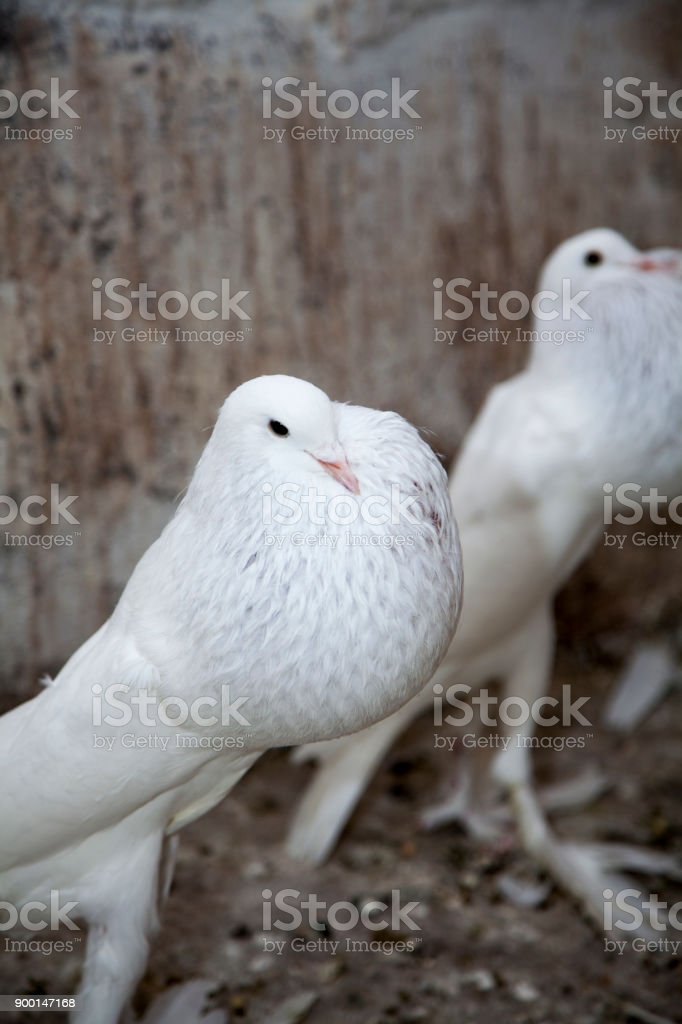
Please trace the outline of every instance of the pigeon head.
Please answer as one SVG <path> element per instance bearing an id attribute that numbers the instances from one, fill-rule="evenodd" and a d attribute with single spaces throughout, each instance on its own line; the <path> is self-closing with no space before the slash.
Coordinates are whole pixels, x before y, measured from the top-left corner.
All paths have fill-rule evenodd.
<path id="1" fill-rule="evenodd" d="M 680 262 L 679 254 L 672 250 L 639 251 L 617 232 L 606 227 L 586 231 L 569 239 L 556 248 L 544 264 L 540 276 L 539 289 L 552 291 L 562 295 L 563 281 L 570 280 L 573 292 L 581 289 L 589 289 L 598 281 L 632 281 L 642 274 L 653 271 L 674 272 L 679 268 Z M 671 253 L 675 253 L 675 259 L 671 258 Z"/>
<path id="2" fill-rule="evenodd" d="M 569 239 L 556 248 L 544 264 L 540 275 L 539 290 L 549 290 L 561 295 L 565 280 L 570 281 L 574 293 L 579 289 L 589 289 L 596 280 L 601 280 L 608 276 L 616 278 L 632 272 L 643 255 L 620 234 L 606 227 L 587 231 Z"/>
<path id="3" fill-rule="evenodd" d="M 216 430 L 217 434 L 233 451 L 237 451 L 254 465 L 270 470 L 274 479 L 312 484 L 321 477 L 331 478 L 352 494 L 360 494 L 358 481 L 349 464 L 344 450 L 338 438 L 335 405 L 323 391 L 306 381 L 285 375 L 261 376 L 245 383 L 231 394 L 223 405 Z"/>

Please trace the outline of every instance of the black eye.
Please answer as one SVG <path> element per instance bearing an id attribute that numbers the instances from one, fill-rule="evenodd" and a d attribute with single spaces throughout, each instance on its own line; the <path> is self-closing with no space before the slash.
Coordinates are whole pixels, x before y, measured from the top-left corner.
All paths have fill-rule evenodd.
<path id="1" fill-rule="evenodd" d="M 597 265 L 603 262 L 603 255 L 598 251 L 593 250 L 588 252 L 584 257 L 584 261 L 586 265 Z"/>
<path id="2" fill-rule="evenodd" d="M 269 425 L 270 430 L 276 435 L 281 437 L 285 437 L 289 435 L 289 431 L 287 427 L 280 422 L 275 420 L 270 420 Z"/>

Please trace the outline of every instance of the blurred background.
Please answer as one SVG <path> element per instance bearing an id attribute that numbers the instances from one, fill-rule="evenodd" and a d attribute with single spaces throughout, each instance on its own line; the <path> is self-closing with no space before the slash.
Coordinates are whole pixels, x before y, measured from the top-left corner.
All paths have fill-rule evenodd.
<path id="1" fill-rule="evenodd" d="M 621 124 L 631 133 L 621 142 L 607 138 L 603 80 L 632 76 L 673 92 L 682 86 L 682 8 L 676 0 L 477 0 L 292 0 L 90 3 L 0 2 L 0 90 L 75 92 L 41 121 L 24 115 L 0 92 L 0 490 L 19 504 L 28 495 L 77 495 L 58 524 L 2 526 L 0 547 L 0 693 L 3 709 L 36 692 L 40 673 L 54 671 L 109 614 L 136 561 L 171 516 L 222 401 L 237 384 L 258 374 L 283 372 L 308 378 L 338 399 L 396 410 L 429 432 L 434 447 L 449 461 L 490 386 L 524 365 L 523 344 L 436 341 L 433 281 L 458 277 L 531 294 L 541 262 L 559 241 L 588 227 L 613 226 L 641 248 L 681 244 L 682 139 L 632 137 L 631 128 L 661 128 L 651 113 Z M 464 836 L 413 837 L 414 815 L 443 774 L 428 759 L 428 727 L 416 726 L 376 783 L 352 844 L 315 879 L 338 894 L 378 884 L 392 873 L 405 886 L 427 887 L 435 919 L 427 948 L 403 970 L 381 958 L 345 966 L 260 963 L 254 946 L 263 884 L 297 879 L 277 851 L 303 772 L 274 754 L 220 811 L 189 829 L 176 885 L 192 904 L 171 900 L 163 940 L 150 969 L 149 990 L 206 970 L 224 982 L 223 1000 L 235 1019 L 279 1021 L 277 1003 L 302 986 L 297 970 L 311 970 L 309 1021 L 524 1020 L 581 1022 L 629 1019 L 623 1006 L 637 998 L 668 1018 L 679 1008 L 680 964 L 629 965 L 602 956 L 601 941 L 561 899 L 533 917 L 500 903 L 488 878 L 493 870 Z M 604 691 L 639 640 L 660 634 L 679 642 L 680 557 L 665 548 L 599 549 L 559 599 L 559 671 Z M 267 85 L 284 76 L 360 94 L 399 79 L 419 118 L 319 120 L 305 110 L 291 121 L 265 117 Z M 679 773 L 678 696 L 663 708 L 644 747 L 603 740 L 617 772 L 656 779 L 660 832 L 671 835 Z M 143 317 L 138 303 L 123 321 L 101 315 L 121 308 L 104 290 L 116 278 L 125 294 L 140 286 L 189 295 L 230 282 L 230 322 Z M 150 329 L 233 330 L 234 338 L 163 340 Z M 627 787 L 608 813 L 649 829 Z M 346 128 L 410 128 L 410 138 L 344 138 Z M 29 961 L 22 992 L 33 978 L 74 966 Z M 298 139 L 294 133 L 334 123 L 340 137 Z M 519 971 L 519 949 L 534 976 Z M 0 956 L 0 972 L 17 967 Z M 225 842 L 238 829 L 239 847 Z M 130 341 L 123 328 L 144 332 Z"/>
<path id="2" fill-rule="evenodd" d="M 489 386 L 524 363 L 523 345 L 435 343 L 432 279 L 462 276 L 498 289 L 532 290 L 541 261 L 562 238 L 602 223 L 624 232 L 636 245 L 677 244 L 682 233 L 682 146 L 669 141 L 604 141 L 603 78 L 629 75 L 679 88 L 682 11 L 676 2 L 517 3 L 350 2 L 131 4 L 3 3 L 0 63 L 3 87 L 20 93 L 57 77 L 79 119 L 58 118 L 75 137 L 49 142 L 2 139 L 1 151 L 2 486 L 7 495 L 48 494 L 51 481 L 79 499 L 71 507 L 81 526 L 73 545 L 50 550 L 2 547 L 2 682 L 19 695 L 30 693 L 39 672 L 58 665 L 106 617 L 140 554 L 170 515 L 224 397 L 237 383 L 261 373 L 286 372 L 311 379 L 336 398 L 393 409 L 434 433 L 434 445 L 450 458 Z M 403 89 L 417 89 L 418 130 L 413 141 L 264 141 L 267 122 L 263 117 L 262 78 L 288 76 L 361 93 L 399 76 Z M 222 277 L 247 294 L 244 342 L 172 344 L 121 341 L 122 327 L 150 327 L 135 314 L 124 322 L 93 321 L 93 279 L 122 278 L 163 291 L 219 290 Z M 93 342 L 95 327 L 119 329 L 112 345 Z M 1 128 L 45 126 L 18 115 Z M 184 328 L 213 327 L 188 317 L 177 323 Z M 359 115 L 352 125 L 383 128 Z M 620 573 L 622 559 L 611 559 L 607 570 Z M 307 115 L 293 122 L 315 127 Z M 665 556 L 652 579 L 665 572 Z"/>

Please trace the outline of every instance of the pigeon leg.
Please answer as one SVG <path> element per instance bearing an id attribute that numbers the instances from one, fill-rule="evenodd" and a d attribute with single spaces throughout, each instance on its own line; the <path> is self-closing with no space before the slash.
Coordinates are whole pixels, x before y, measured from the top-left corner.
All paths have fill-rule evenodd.
<path id="1" fill-rule="evenodd" d="M 145 968 L 150 936 L 157 924 L 158 876 L 163 836 L 158 833 L 137 840 L 135 846 L 122 842 L 116 858 L 98 866 L 103 882 L 97 889 L 97 913 L 91 913 L 82 982 L 77 1001 L 78 1008 L 72 1015 L 73 1024 L 117 1024 Z"/>
<path id="2" fill-rule="evenodd" d="M 320 761 L 321 766 L 299 805 L 287 839 L 286 850 L 292 858 L 314 865 L 323 863 L 329 855 L 378 765 L 397 738 L 417 715 L 431 705 L 433 698 L 430 688 L 426 688 L 394 714 L 359 733 L 318 744 L 310 744 L 296 752 L 296 761 L 314 758 Z"/>
<path id="3" fill-rule="evenodd" d="M 423 828 L 429 830 L 453 823 L 459 824 L 467 833 L 483 843 L 499 840 L 508 830 L 512 817 L 507 806 L 498 802 L 500 795 L 496 787 L 490 785 L 486 787 L 489 791 L 496 790 L 485 795 L 475 793 L 473 776 L 474 766 L 470 751 L 464 751 L 461 761 L 453 794 L 439 803 L 431 806 L 421 813 L 420 822 Z M 487 796 L 497 799 L 497 803 L 491 803 Z"/>
<path id="4" fill-rule="evenodd" d="M 510 672 L 504 682 L 504 695 L 505 699 L 522 700 L 526 709 L 525 720 L 520 720 L 518 725 L 508 725 L 504 727 L 506 747 L 495 759 L 493 765 L 493 776 L 505 788 L 522 783 L 530 784 L 530 759 L 527 755 L 529 747 L 528 742 L 534 731 L 535 724 L 530 709 L 535 700 L 546 695 L 549 689 L 554 651 L 554 624 L 550 605 L 543 605 L 526 626 L 518 649 L 519 653 Z"/>
<path id="5" fill-rule="evenodd" d="M 530 751 L 526 741 L 533 731 L 533 720 L 529 715 L 527 721 L 509 732 L 509 747 L 497 756 L 493 765 L 494 778 L 508 791 L 521 842 L 527 854 L 565 890 L 573 894 L 590 917 L 601 925 L 603 906 L 601 873 L 596 869 L 596 861 L 575 846 L 557 841 L 550 829 L 533 787 Z M 506 681 L 505 690 L 507 696 L 522 697 L 530 703 L 547 692 L 554 650 L 553 625 L 549 608 L 543 608 L 527 630 L 523 653 Z"/>
<path id="6" fill-rule="evenodd" d="M 682 865 L 676 858 L 622 844 L 578 843 L 558 840 L 550 829 L 533 786 L 530 751 L 523 739 L 532 733 L 527 723 L 516 730 L 509 748 L 496 757 L 493 768 L 495 777 L 509 792 L 521 842 L 526 851 L 535 861 L 562 889 L 573 896 L 586 914 L 599 928 L 609 932 L 619 931 L 607 914 L 608 892 L 615 893 L 626 888 L 631 884 L 626 877 L 618 873 L 617 868 L 644 873 L 662 873 L 674 878 L 682 878 Z M 527 635 L 528 644 L 524 655 L 507 682 L 507 693 L 533 700 L 545 691 L 553 654 L 552 618 L 539 616 Z M 640 927 L 634 929 L 629 921 L 625 933 L 630 938 L 641 936 L 645 938 L 661 937 L 645 925 L 646 915 L 642 912 Z M 596 789 L 596 779 L 593 787 L 587 785 L 585 790 Z"/>
<path id="7" fill-rule="evenodd" d="M 522 776 L 529 770 L 522 752 L 523 745 L 533 730 L 533 721 L 529 714 L 518 727 L 504 728 L 506 749 L 494 758 L 492 774 L 486 767 L 484 787 L 480 786 L 480 771 L 472 773 L 471 751 L 466 750 L 467 766 L 462 769 L 456 791 L 446 801 L 431 807 L 422 814 L 422 824 L 428 829 L 452 822 L 460 824 L 474 837 L 483 841 L 499 839 L 507 831 L 512 816 L 507 807 L 500 805 L 500 794 L 508 791 L 511 779 L 520 772 Z M 523 630 L 509 655 L 512 668 L 505 676 L 505 697 L 523 699 L 529 704 L 546 693 L 549 683 L 554 647 L 554 631 L 551 607 L 543 605 L 532 617 Z M 478 781 L 478 792 L 473 786 Z"/>
<path id="8" fill-rule="evenodd" d="M 663 933 L 647 925 L 646 894 L 632 888 L 632 881 L 616 869 L 620 868 L 643 874 L 662 874 L 678 880 L 682 878 L 682 863 L 673 856 L 624 844 L 580 843 L 558 840 L 549 828 L 528 781 L 510 783 L 511 796 L 521 838 L 526 851 L 564 891 L 572 895 L 592 922 L 607 933 L 620 934 L 627 938 L 661 939 Z M 619 925 L 609 904 L 615 894 L 629 889 L 627 918 Z M 523 750 L 523 756 L 528 759 L 528 750 Z M 640 925 L 636 924 L 638 910 Z"/>
<path id="9" fill-rule="evenodd" d="M 540 805 L 545 812 L 552 814 L 567 814 L 587 807 L 594 803 L 611 788 L 611 784 L 607 776 L 595 767 L 589 767 L 585 770 L 571 779 L 564 780 L 539 788 L 538 797 Z"/>

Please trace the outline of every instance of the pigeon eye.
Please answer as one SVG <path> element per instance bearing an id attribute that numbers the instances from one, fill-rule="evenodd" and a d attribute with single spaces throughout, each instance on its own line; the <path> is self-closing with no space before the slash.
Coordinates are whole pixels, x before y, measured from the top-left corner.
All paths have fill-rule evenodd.
<path id="1" fill-rule="evenodd" d="M 597 265 L 603 262 L 603 255 L 598 251 L 593 250 L 588 252 L 585 256 L 584 261 L 586 265 L 590 265 L 592 266 Z"/>
<path id="2" fill-rule="evenodd" d="M 287 427 L 280 422 L 275 420 L 270 420 L 269 425 L 269 429 L 276 435 L 281 437 L 285 437 L 289 435 L 289 431 Z"/>

